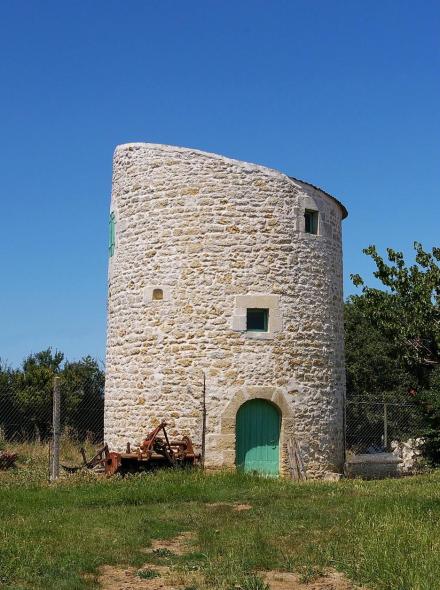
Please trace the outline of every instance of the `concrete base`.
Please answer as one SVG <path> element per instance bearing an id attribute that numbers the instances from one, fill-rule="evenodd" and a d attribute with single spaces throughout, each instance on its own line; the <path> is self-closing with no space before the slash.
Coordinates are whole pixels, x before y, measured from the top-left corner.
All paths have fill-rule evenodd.
<path id="1" fill-rule="evenodd" d="M 378 453 L 376 454 L 365 454 L 348 456 L 345 465 L 345 473 L 348 478 L 359 477 L 367 479 L 379 479 L 393 477 L 397 477 L 400 475 L 399 464 L 403 461 L 392 453 Z"/>

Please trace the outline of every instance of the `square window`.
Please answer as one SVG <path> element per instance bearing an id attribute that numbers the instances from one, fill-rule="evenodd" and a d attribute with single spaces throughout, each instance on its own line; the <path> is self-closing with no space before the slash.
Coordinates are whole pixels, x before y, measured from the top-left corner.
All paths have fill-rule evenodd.
<path id="1" fill-rule="evenodd" d="M 262 332 L 268 332 L 268 321 L 269 309 L 247 309 L 247 318 L 246 329 L 247 331 Z"/>
<path id="2" fill-rule="evenodd" d="M 314 234 L 318 234 L 318 211 L 308 210 L 306 210 L 304 215 L 305 219 L 305 232 L 307 233 Z"/>

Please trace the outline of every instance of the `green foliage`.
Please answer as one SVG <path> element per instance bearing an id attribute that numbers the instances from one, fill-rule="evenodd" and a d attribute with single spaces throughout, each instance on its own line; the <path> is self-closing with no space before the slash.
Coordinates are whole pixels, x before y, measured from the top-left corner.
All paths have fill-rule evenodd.
<path id="1" fill-rule="evenodd" d="M 259 575 L 252 574 L 244 578 L 243 583 L 239 586 L 240 590 L 270 590 L 268 583 L 267 585 Z"/>
<path id="2" fill-rule="evenodd" d="M 384 290 L 368 287 L 359 275 L 351 275 L 355 285 L 362 287 L 362 294 L 348 299 L 345 309 L 346 366 L 347 370 L 347 396 L 348 400 L 357 398 L 390 401 L 410 401 L 414 403 L 416 410 L 423 419 L 417 435 L 426 437 L 426 455 L 436 464 L 440 463 L 440 255 L 440 248 L 433 248 L 431 252 L 425 252 L 421 244 L 416 242 L 414 246 L 416 254 L 414 265 L 407 265 L 401 252 L 387 248 L 388 262 L 384 261 L 373 245 L 363 251 L 372 258 L 376 265 L 374 276 L 384 285 Z"/>
<path id="3" fill-rule="evenodd" d="M 300 582 L 308 584 L 309 583 L 324 575 L 324 571 L 320 568 L 310 565 L 308 565 L 300 569 L 300 577 L 299 575 Z"/>
<path id="4" fill-rule="evenodd" d="M 169 558 L 173 556 L 174 554 L 173 552 L 166 548 L 158 548 L 153 550 L 153 554 L 160 558 Z"/>
<path id="5" fill-rule="evenodd" d="M 142 569 L 137 572 L 137 576 L 141 578 L 142 579 L 151 579 L 155 578 L 160 577 L 160 573 L 154 570 L 150 569 Z"/>
<path id="6" fill-rule="evenodd" d="M 64 353 L 48 349 L 28 356 L 23 362 L 21 368 L 14 370 L 0 363 L 0 394 L 1 420 L 0 425 L 7 439 L 17 434 L 23 437 L 38 437 L 44 439 L 49 436 L 51 423 L 53 384 L 55 375 L 60 378 L 62 401 L 62 427 L 69 426 L 83 438 L 89 430 L 97 430 L 96 426 L 102 423 L 104 384 L 104 373 L 96 360 L 88 356 L 77 362 L 64 362 Z"/>
<path id="7" fill-rule="evenodd" d="M 415 242 L 414 246 L 416 253 L 415 264 L 407 267 L 402 253 L 388 247 L 387 251 L 389 263 L 385 262 L 374 246 L 370 246 L 363 251 L 375 261 L 377 269 L 373 274 L 386 287 L 385 291 L 365 286 L 363 279 L 358 275 L 351 275 L 354 284 L 362 287 L 362 293 L 371 318 L 376 326 L 401 349 L 401 354 L 407 364 L 417 369 L 421 367 L 430 367 L 440 363 L 440 266 L 440 248 L 433 248 L 431 253 L 425 252 L 421 244 Z"/>
<path id="8" fill-rule="evenodd" d="M 373 322 L 369 313 L 369 307 L 364 296 L 354 296 L 349 298 L 345 306 L 345 339 L 347 396 L 346 415 L 346 436 L 347 448 L 355 452 L 366 452 L 370 448 L 382 449 L 384 429 L 384 402 L 388 403 L 388 435 L 399 440 L 406 440 L 414 436 L 422 436 L 424 427 L 420 409 L 414 405 L 402 405 L 398 406 L 394 404 L 407 404 L 414 401 L 408 395 L 408 390 L 416 385 L 416 380 L 407 367 L 401 357 L 399 348 L 391 339 L 387 338 Z"/>
<path id="9" fill-rule="evenodd" d="M 408 401 L 407 390 L 416 384 L 415 380 L 405 365 L 400 354 L 400 348 L 392 339 L 388 338 L 374 322 L 371 316 L 370 305 L 363 296 L 352 296 L 346 302 L 344 311 L 347 399 L 352 401 L 358 399 L 374 401 Z"/>
<path id="10" fill-rule="evenodd" d="M 436 366 L 429 374 L 429 380 L 423 388 L 414 393 L 414 400 L 423 413 L 425 427 L 422 433 L 426 440 L 425 449 L 426 454 L 434 464 L 440 465 L 440 366 Z"/>
<path id="11" fill-rule="evenodd" d="M 31 428 L 33 432 L 47 437 L 52 409 L 52 393 L 54 376 L 59 374 L 64 355 L 56 350 L 54 354 L 50 348 L 38 353 L 29 355 L 23 362 L 21 370 L 11 372 L 11 392 L 14 397 L 16 413 L 20 416 L 21 424 Z"/>
<path id="12" fill-rule="evenodd" d="M 97 425 L 102 424 L 103 416 L 105 374 L 96 360 L 88 355 L 79 361 L 71 363 L 66 361 L 62 373 L 61 392 L 64 405 L 63 416 L 64 424 L 72 426 L 81 439 L 86 436 L 88 431 L 94 431 L 97 435 Z"/>

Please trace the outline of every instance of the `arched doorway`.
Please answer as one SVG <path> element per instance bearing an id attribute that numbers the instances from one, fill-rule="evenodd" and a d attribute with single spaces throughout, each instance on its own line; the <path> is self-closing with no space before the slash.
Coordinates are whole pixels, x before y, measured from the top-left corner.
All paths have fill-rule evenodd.
<path id="1" fill-rule="evenodd" d="M 281 418 L 280 413 L 275 405 L 263 399 L 253 399 L 246 402 L 239 408 L 236 418 L 236 466 L 247 472 L 255 471 L 269 475 L 279 475 L 279 445 Z"/>

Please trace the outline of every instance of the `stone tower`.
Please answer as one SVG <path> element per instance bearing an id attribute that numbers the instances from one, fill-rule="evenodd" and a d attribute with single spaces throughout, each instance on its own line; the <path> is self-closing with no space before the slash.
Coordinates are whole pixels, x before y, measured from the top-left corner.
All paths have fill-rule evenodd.
<path id="1" fill-rule="evenodd" d="M 118 146 L 115 150 L 111 207 L 105 407 L 105 438 L 112 449 L 123 450 L 128 440 L 135 446 L 163 418 L 172 432 L 190 436 L 200 450 L 204 439 L 206 467 L 235 466 L 270 473 L 286 473 L 292 440 L 297 445 L 309 475 L 316 476 L 341 469 L 343 458 L 343 406 L 345 391 L 343 341 L 341 221 L 348 214 L 342 204 L 323 190 L 272 169 L 191 149 L 151 144 L 138 143 Z M 206 426 L 203 432 L 203 406 L 206 410 Z"/>

